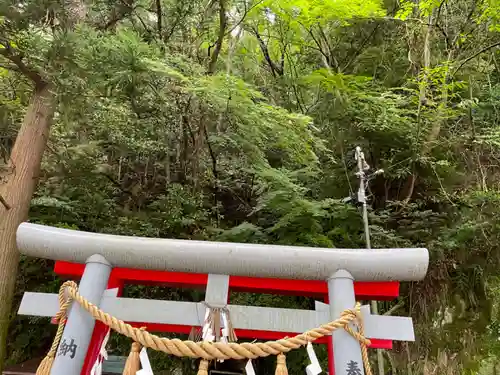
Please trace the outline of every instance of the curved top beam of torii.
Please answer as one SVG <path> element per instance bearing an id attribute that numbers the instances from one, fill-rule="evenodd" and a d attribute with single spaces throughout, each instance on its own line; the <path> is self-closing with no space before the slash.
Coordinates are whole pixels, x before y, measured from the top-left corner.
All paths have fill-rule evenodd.
<path id="1" fill-rule="evenodd" d="M 309 280 L 326 280 L 338 270 L 343 269 L 351 273 L 356 281 L 416 281 L 425 278 L 430 257 L 426 248 L 379 249 L 345 249 L 233 243 L 134 237 L 92 233 L 58 228 L 29 223 L 22 223 L 17 230 L 17 245 L 20 252 L 25 255 L 47 259 L 83 263 L 93 254 L 102 254 L 113 266 L 151 270 L 197 273 L 206 273 L 256 277 L 267 277 Z"/>

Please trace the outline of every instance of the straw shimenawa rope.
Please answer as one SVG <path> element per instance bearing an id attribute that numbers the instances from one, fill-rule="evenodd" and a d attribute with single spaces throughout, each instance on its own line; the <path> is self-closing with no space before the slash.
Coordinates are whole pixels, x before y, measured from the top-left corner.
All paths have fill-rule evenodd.
<path id="1" fill-rule="evenodd" d="M 141 362 L 140 361 L 140 354 L 142 347 L 138 342 L 132 342 L 131 349 L 126 361 L 122 375 L 135 375 L 140 369 Z M 143 327 L 139 329 L 143 331 L 147 328 Z"/>
<path id="2" fill-rule="evenodd" d="M 72 281 L 67 281 L 61 287 L 59 294 L 60 310 L 58 314 L 60 326 L 52 347 L 47 357 L 53 358 L 62 335 L 59 331 L 62 321 L 61 316 L 65 317 L 65 313 L 72 300 L 78 303 L 95 319 L 102 322 L 117 332 L 130 338 L 140 345 L 180 357 L 200 358 L 205 360 L 220 359 L 252 359 L 274 355 L 279 356 L 278 361 L 280 365 L 284 363 L 284 354 L 323 337 L 340 328 L 344 329 L 360 342 L 363 363 L 367 375 L 372 375 L 368 357 L 367 347 L 371 341 L 364 337 L 363 323 L 359 303 L 352 309 L 345 310 L 338 319 L 293 337 L 274 341 L 251 343 L 231 343 L 201 341 L 197 342 L 160 337 L 130 325 L 102 311 L 79 294 L 77 284 Z M 348 325 L 352 323 L 359 328 L 357 332 Z M 37 375 L 42 375 L 37 370 Z"/>
<path id="3" fill-rule="evenodd" d="M 141 345 L 137 342 L 133 342 L 131 348 L 129 355 L 127 358 L 124 369 L 122 375 L 136 375 L 136 374 L 140 369 L 140 353 L 142 349 Z"/>
<path id="4" fill-rule="evenodd" d="M 65 284 L 69 287 L 69 283 L 65 283 L 61 287 L 59 291 L 58 297 L 59 305 L 59 310 L 55 317 L 55 321 L 59 324 L 58 325 L 57 331 L 51 347 L 47 355 L 42 361 L 36 371 L 36 375 L 49 375 L 59 346 L 59 343 L 62 337 L 66 320 L 67 315 L 67 311 L 72 301 L 71 297 L 66 296 L 66 289 Z"/>

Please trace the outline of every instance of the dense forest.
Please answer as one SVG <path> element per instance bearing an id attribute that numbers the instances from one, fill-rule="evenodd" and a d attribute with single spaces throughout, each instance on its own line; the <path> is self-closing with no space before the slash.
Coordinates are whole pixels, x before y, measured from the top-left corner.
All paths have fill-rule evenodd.
<path id="1" fill-rule="evenodd" d="M 414 317 L 417 343 L 400 344 L 385 354 L 385 374 L 496 374 L 500 367 L 500 247 L 500 2 L 494 0 L 1 0 L 0 5 L 0 301 L 0 350 L 11 364 L 44 355 L 56 330 L 47 320 L 16 316 L 16 309 L 24 290 L 56 292 L 61 282 L 52 272 L 52 262 L 19 257 L 15 245 L 15 230 L 22 220 L 94 232 L 154 237 L 353 248 L 364 248 L 363 224 L 358 207 L 345 200 L 357 191 L 355 147 L 360 145 L 371 168 L 384 170 L 369 181 L 368 199 L 372 247 L 428 247 L 431 255 L 430 269 L 424 282 L 403 284 L 398 301 L 379 303 L 379 312 Z M 129 287 L 125 294 L 187 300 L 197 297 L 187 290 Z M 244 295 L 237 297 L 244 303 L 297 306 L 308 302 L 301 299 Z M 290 373 L 303 373 L 304 352 L 288 356 Z M 179 363 L 161 354 L 152 356 L 155 368 L 168 370 Z M 126 354 L 130 341 L 113 336 L 111 351 Z M 192 361 L 181 361 L 186 370 Z"/>

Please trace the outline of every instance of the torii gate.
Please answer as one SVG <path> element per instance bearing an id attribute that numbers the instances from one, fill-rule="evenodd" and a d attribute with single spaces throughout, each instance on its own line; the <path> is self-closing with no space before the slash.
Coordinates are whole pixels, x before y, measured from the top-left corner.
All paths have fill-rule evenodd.
<path id="1" fill-rule="evenodd" d="M 194 326 L 200 326 L 204 319 L 206 307 L 203 303 L 133 299 L 116 297 L 124 282 L 141 279 L 155 283 L 167 282 L 206 285 L 205 302 L 216 307 L 228 306 L 233 326 L 241 337 L 273 339 L 300 333 L 339 317 L 342 311 L 353 308 L 356 300 L 356 291 L 365 298 L 396 297 L 399 285 L 396 281 L 417 281 L 424 278 L 428 267 L 429 258 L 427 249 L 342 249 L 320 248 L 144 238 L 90 233 L 33 224 L 23 222 L 17 230 L 17 244 L 20 252 L 24 255 L 56 260 L 56 272 L 68 276 L 82 276 L 79 288 L 80 294 L 92 303 L 114 316 L 136 326 L 148 326 L 149 330 L 188 332 Z M 71 343 L 74 350 L 70 355 L 58 352 L 50 374 L 57 375 L 88 375 L 107 332 L 105 326 L 95 322 L 77 303 L 71 309 L 61 342 Z M 322 295 L 326 285 L 329 305 L 316 301 L 315 310 L 303 310 L 227 305 L 229 288 L 272 290 L 274 283 L 278 285 L 273 289 L 308 295 Z M 369 315 L 369 307 L 364 306 L 365 335 L 380 348 L 391 348 L 391 340 L 414 341 L 412 318 Z M 339 330 L 330 335 L 330 373 L 339 375 L 345 373 L 349 363 L 361 364 L 361 350 L 358 342 L 344 330 Z M 23 298 L 18 314 L 42 316 L 54 316 L 59 308 L 57 294 L 35 293 L 26 292 Z M 283 286 L 283 278 L 292 283 L 288 288 Z M 377 295 L 377 286 L 386 291 Z M 360 375 L 365 373 L 360 365 Z"/>

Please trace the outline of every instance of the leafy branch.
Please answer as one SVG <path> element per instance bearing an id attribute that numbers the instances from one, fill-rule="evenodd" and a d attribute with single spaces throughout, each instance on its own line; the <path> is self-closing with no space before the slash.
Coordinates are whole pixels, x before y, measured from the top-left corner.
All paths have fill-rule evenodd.
<path id="1" fill-rule="evenodd" d="M 23 60 L 24 56 L 20 51 L 16 52 L 9 41 L 0 38 L 0 54 L 15 65 L 13 70 L 17 70 L 30 79 L 34 82 L 36 86 L 42 86 L 46 83 L 39 72 L 35 69 L 27 65 Z M 12 66 L 2 66 L 7 69 L 12 69 Z"/>

